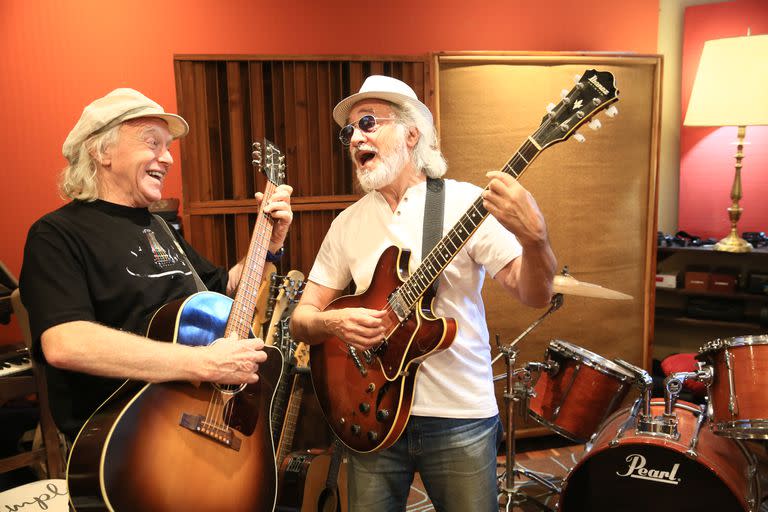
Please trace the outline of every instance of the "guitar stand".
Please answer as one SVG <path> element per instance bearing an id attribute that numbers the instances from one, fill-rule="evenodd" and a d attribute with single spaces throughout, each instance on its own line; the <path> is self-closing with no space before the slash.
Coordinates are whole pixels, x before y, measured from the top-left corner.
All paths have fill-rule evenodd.
<path id="1" fill-rule="evenodd" d="M 498 497 L 499 505 L 504 504 L 506 512 L 512 512 L 517 507 L 525 503 L 530 503 L 542 511 L 553 512 L 553 510 L 533 496 L 521 492 L 515 489 L 515 477 L 521 475 L 543 486 L 553 493 L 560 494 L 561 490 L 555 483 L 537 473 L 523 468 L 515 467 L 516 447 L 515 443 L 516 433 L 516 410 L 523 416 L 527 415 L 529 399 L 532 393 L 531 384 L 531 371 L 546 371 L 550 369 L 548 363 L 529 363 L 523 368 L 513 370 L 518 352 L 514 347 L 517 343 L 545 318 L 559 308 L 563 302 L 563 294 L 555 294 L 552 299 L 550 308 L 509 345 L 501 346 L 497 337 L 497 343 L 500 353 L 494 361 L 503 355 L 506 363 L 506 385 L 504 395 L 506 414 L 506 445 L 505 472 L 499 478 L 499 490 Z"/>

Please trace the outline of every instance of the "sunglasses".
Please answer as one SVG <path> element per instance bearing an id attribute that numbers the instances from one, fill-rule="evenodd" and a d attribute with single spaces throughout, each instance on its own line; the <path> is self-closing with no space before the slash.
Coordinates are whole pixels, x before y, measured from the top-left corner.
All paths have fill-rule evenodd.
<path id="1" fill-rule="evenodd" d="M 352 137 L 356 128 L 358 128 L 365 133 L 370 133 L 376 130 L 377 122 L 382 121 L 392 120 L 396 119 L 392 117 L 384 118 L 379 118 L 369 114 L 363 116 L 357 121 L 344 126 L 339 133 L 339 139 L 343 145 L 348 146 L 350 145 Z"/>

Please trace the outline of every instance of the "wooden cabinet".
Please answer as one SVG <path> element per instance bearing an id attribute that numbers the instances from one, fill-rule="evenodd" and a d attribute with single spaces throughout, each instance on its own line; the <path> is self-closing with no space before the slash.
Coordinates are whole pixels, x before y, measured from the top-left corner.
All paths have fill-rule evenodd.
<path id="1" fill-rule="evenodd" d="M 750 290 L 750 276 L 768 273 L 768 248 L 757 249 L 750 253 L 730 253 L 715 251 L 708 247 L 664 247 L 658 249 L 657 274 L 677 275 L 677 288 L 656 288 L 653 357 L 659 360 L 675 352 L 696 352 L 700 346 L 713 339 L 764 333 L 768 332 L 768 293 L 760 293 L 758 289 Z M 716 291 L 717 286 L 706 287 L 698 280 L 686 287 L 686 273 L 694 272 L 707 276 L 734 276 L 735 282 L 732 291 L 721 285 L 724 291 Z"/>

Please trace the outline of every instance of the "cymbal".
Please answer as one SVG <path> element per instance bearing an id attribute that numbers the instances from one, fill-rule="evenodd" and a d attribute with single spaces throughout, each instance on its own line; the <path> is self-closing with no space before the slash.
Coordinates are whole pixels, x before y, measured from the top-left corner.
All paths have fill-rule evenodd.
<path id="1" fill-rule="evenodd" d="M 554 292 L 566 295 L 572 295 L 617 300 L 629 300 L 633 298 L 632 296 L 600 286 L 595 284 L 579 281 L 570 275 L 557 275 L 554 277 L 553 288 Z"/>

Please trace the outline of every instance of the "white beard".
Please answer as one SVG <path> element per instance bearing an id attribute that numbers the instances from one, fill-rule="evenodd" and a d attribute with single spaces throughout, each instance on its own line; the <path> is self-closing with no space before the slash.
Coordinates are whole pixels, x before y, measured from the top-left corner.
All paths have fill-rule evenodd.
<path id="1" fill-rule="evenodd" d="M 359 182 L 364 191 L 368 192 L 382 188 L 392 183 L 398 176 L 407 163 L 409 156 L 405 140 L 405 133 L 401 133 L 398 138 L 399 140 L 394 141 L 393 149 L 385 153 L 378 153 L 380 161 L 373 169 L 367 170 L 362 169 L 356 165 L 356 174 Z"/>

